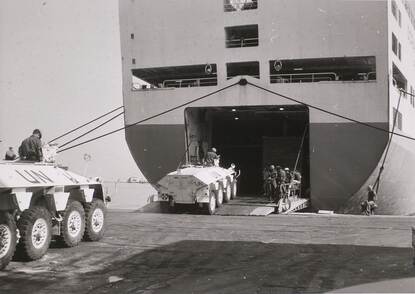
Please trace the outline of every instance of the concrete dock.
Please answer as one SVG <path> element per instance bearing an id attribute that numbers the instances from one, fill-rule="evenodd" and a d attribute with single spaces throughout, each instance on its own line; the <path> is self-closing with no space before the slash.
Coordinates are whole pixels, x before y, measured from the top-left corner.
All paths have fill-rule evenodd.
<path id="1" fill-rule="evenodd" d="M 0 275 L 0 293 L 208 293 L 318 293 L 332 291 L 360 293 L 365 292 L 415 292 L 415 269 L 413 265 L 413 257 L 411 228 L 415 223 L 414 217 L 360 216 L 300 214 L 290 215 L 273 215 L 266 217 L 240 216 L 211 216 L 183 213 L 173 214 L 130 211 L 109 211 L 108 216 L 108 227 L 105 238 L 100 242 L 93 243 L 85 242 L 74 248 L 51 248 L 41 260 L 30 262 L 12 262 Z"/>

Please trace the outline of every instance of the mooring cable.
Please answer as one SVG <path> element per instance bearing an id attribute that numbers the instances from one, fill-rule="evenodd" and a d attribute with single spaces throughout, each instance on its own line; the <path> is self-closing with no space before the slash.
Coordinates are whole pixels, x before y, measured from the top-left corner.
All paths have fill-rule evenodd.
<path id="1" fill-rule="evenodd" d="M 325 109 L 314 105 L 303 102 L 299 100 L 282 94 L 265 88 L 254 84 L 249 82 L 246 79 L 242 78 L 237 82 L 212 92 L 195 99 L 189 101 L 171 108 L 164 111 L 141 120 L 136 122 L 101 135 L 68 147 L 58 151 L 60 153 L 74 148 L 91 142 L 134 126 L 158 117 L 183 107 L 204 99 L 210 96 L 232 87 L 238 84 L 244 86 L 248 84 L 255 87 L 267 92 L 286 99 L 299 104 L 322 112 L 327 114 L 341 118 L 345 120 L 349 121 L 380 131 L 390 134 L 393 132 L 349 117 Z M 410 140 L 415 141 L 415 138 L 405 135 L 397 133 L 392 133 L 397 136 L 405 138 Z"/>
<path id="2" fill-rule="evenodd" d="M 299 160 L 303 147 L 305 139 L 305 137 L 308 131 L 309 125 L 307 122 L 306 125 L 304 129 L 300 145 L 299 153 L 298 151 L 297 156 L 293 171 L 297 171 L 297 168 Z"/>
<path id="3" fill-rule="evenodd" d="M 392 134 L 392 132 L 390 131 L 358 120 L 330 111 L 317 106 L 313 105 L 300 101 L 296 99 L 270 90 L 260 86 L 254 84 L 249 82 L 246 83 L 255 87 L 263 90 L 270 93 L 281 97 L 286 99 L 308 107 L 322 112 L 327 114 L 341 118 L 345 120 L 353 122 L 373 129 L 391 134 Z M 415 138 L 405 135 L 397 133 L 394 133 L 397 137 L 398 136 L 414 141 L 415 141 Z"/>
<path id="4" fill-rule="evenodd" d="M 400 94 L 396 110 L 394 114 L 394 118 L 393 122 L 392 133 L 389 138 L 387 146 L 382 163 L 381 167 L 380 167 L 378 175 L 375 182 L 373 186 L 374 189 L 376 189 L 376 193 L 378 193 L 380 182 L 381 175 L 384 169 L 384 167 L 386 160 L 390 147 L 394 133 L 398 116 L 401 100 L 402 95 L 403 91 L 401 91 Z"/>
<path id="5" fill-rule="evenodd" d="M 101 135 L 68 147 L 58 151 L 58 153 L 60 153 L 74 148 L 91 142 L 107 136 L 118 132 L 129 128 L 142 123 L 161 116 L 168 113 L 183 107 L 194 103 L 201 100 L 230 88 L 238 84 L 239 84 L 239 80 L 238 82 L 232 84 L 197 98 L 176 106 L 168 109 L 164 111 L 141 120 L 123 127 L 114 130 Z"/>
<path id="6" fill-rule="evenodd" d="M 73 139 L 68 141 L 63 144 L 62 144 L 58 147 L 61 148 L 68 145 L 68 144 L 72 143 L 77 140 L 83 137 L 100 128 L 118 117 L 124 114 L 124 111 L 122 111 L 122 112 L 110 118 L 97 126 L 86 132 L 78 136 Z"/>
<path id="7" fill-rule="evenodd" d="M 59 136 L 49 141 L 48 144 L 52 143 L 57 140 L 74 132 L 96 121 L 118 110 L 124 107 L 125 106 L 120 106 L 98 117 L 83 124 L 82 125 L 70 130 Z"/>

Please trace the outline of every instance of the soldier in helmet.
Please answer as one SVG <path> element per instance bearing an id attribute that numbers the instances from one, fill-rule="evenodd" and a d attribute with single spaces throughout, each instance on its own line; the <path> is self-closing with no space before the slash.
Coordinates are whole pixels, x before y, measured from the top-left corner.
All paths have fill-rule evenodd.
<path id="1" fill-rule="evenodd" d="M 13 147 L 9 147 L 9 148 L 6 153 L 5 156 L 5 160 L 15 160 L 17 156 L 16 155 L 13 149 Z"/>
<path id="2" fill-rule="evenodd" d="M 207 152 L 205 160 L 206 164 L 206 165 L 211 166 L 219 165 L 218 161 L 219 161 L 220 156 L 217 153 L 217 152 L 216 148 L 212 147 L 210 151 Z"/>
<path id="3" fill-rule="evenodd" d="M 277 181 L 277 187 L 276 191 L 277 195 L 277 199 L 276 200 L 278 204 L 279 199 L 282 197 L 285 192 L 285 186 L 284 186 L 286 179 L 286 174 L 284 170 L 281 166 L 277 166 L 277 178 L 276 183 Z"/>
<path id="4" fill-rule="evenodd" d="M 368 188 L 368 192 L 367 197 L 369 198 L 365 201 L 361 203 L 361 205 L 362 213 L 366 215 L 374 215 L 375 211 L 376 207 L 377 209 L 376 199 L 377 201 L 377 196 L 375 191 L 372 185 L 369 185 Z"/>
<path id="5" fill-rule="evenodd" d="M 287 166 L 284 170 L 284 171 L 286 175 L 285 183 L 288 184 L 290 184 L 292 180 L 292 174 L 289 168 Z"/>
<path id="6" fill-rule="evenodd" d="M 22 160 L 35 161 L 42 161 L 43 159 L 42 147 L 42 143 L 41 141 L 42 135 L 39 129 L 35 129 L 32 133 L 32 135 L 24 140 L 22 142 L 19 148 L 19 155 Z"/>
<path id="7" fill-rule="evenodd" d="M 266 177 L 268 177 L 264 180 L 266 181 L 265 186 L 266 187 L 265 190 L 267 195 L 269 199 L 269 201 L 274 201 L 277 194 L 277 170 L 276 170 L 274 165 L 270 165 L 266 173 Z"/>

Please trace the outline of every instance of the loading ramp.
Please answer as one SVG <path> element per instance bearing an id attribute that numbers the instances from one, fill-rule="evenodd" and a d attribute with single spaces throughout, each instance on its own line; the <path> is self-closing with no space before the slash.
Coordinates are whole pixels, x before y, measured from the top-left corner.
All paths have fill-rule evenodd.
<path id="1" fill-rule="evenodd" d="M 291 206 L 286 210 L 282 212 L 279 213 L 281 214 L 287 214 L 300 211 L 309 207 L 310 207 L 310 200 L 305 198 L 296 198 L 298 199 L 293 199 L 291 202 Z"/>
<path id="2" fill-rule="evenodd" d="M 276 213 L 283 214 L 287 214 L 300 211 L 310 206 L 310 202 L 309 199 L 293 197 L 290 201 L 290 205 L 281 210 L 278 209 L 278 205 L 274 203 L 270 203 L 265 197 L 255 196 L 242 196 L 230 201 L 229 203 L 224 204 L 219 208 L 217 210 L 215 214 L 217 215 L 236 216 L 265 216 Z"/>

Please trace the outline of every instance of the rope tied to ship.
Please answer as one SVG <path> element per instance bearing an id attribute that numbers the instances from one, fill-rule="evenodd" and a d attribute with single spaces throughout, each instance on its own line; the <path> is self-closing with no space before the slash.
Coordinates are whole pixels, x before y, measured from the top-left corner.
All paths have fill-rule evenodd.
<path id="1" fill-rule="evenodd" d="M 123 108 L 125 106 L 120 106 L 108 112 L 93 119 L 79 126 L 68 131 L 57 137 L 56 137 L 48 142 L 48 144 L 50 144 L 57 140 L 62 138 L 84 127 L 106 116 L 118 110 Z"/>
<path id="2" fill-rule="evenodd" d="M 114 130 L 101 135 L 79 143 L 65 148 L 57 151 L 59 153 L 72 149 L 91 142 L 110 135 L 137 125 L 150 120 L 161 116 L 194 103 L 221 92 L 234 86 L 238 84 L 240 82 L 236 82 L 232 84 L 214 91 L 197 98 L 181 104 L 154 115 L 148 117 L 136 122 Z"/>
<path id="3" fill-rule="evenodd" d="M 58 147 L 61 148 L 68 145 L 81 138 L 85 136 L 102 127 L 125 113 L 124 111 L 121 112 L 112 117 L 95 127 L 88 131 L 87 131 L 71 140 L 68 141 L 63 144 L 62 144 Z"/>
<path id="4" fill-rule="evenodd" d="M 334 112 L 308 103 L 303 102 L 299 100 L 279 93 L 268 89 L 258 85 L 248 82 L 248 84 L 255 87 L 280 97 L 310 108 L 314 109 L 327 114 L 352 122 L 383 132 L 387 133 L 392 134 L 392 131 L 379 127 L 373 125 L 350 117 L 340 114 Z M 415 141 L 415 138 L 403 134 L 397 133 L 393 133 L 397 136 L 405 138 L 410 140 Z"/>
<path id="5" fill-rule="evenodd" d="M 402 95 L 404 91 L 400 88 L 400 93 L 396 109 L 393 115 L 394 115 L 392 130 L 391 134 L 389 138 L 387 146 L 385 151 L 384 156 L 381 167 L 380 166 L 379 172 L 374 184 L 373 183 L 373 188 L 377 194 L 380 186 L 380 182 L 381 176 L 384 170 L 384 168 L 389 151 L 393 136 L 394 136 L 400 106 Z"/>
<path id="6" fill-rule="evenodd" d="M 341 114 L 336 113 L 332 111 L 307 103 L 303 102 L 299 100 L 268 89 L 250 82 L 246 78 L 241 78 L 239 81 L 225 87 L 212 92 L 195 99 L 191 100 L 187 102 L 176 106 L 154 115 L 150 116 L 146 118 L 136 122 L 92 138 L 71 146 L 65 148 L 58 151 L 60 153 L 77 147 L 91 142 L 137 125 L 150 120 L 156 118 L 173 111 L 196 102 L 202 100 L 227 89 L 239 84 L 241 86 L 251 85 L 252 86 L 272 94 L 307 107 L 311 108 L 330 115 L 365 126 L 372 129 L 394 135 L 413 141 L 415 141 L 415 138 L 379 127 L 370 124 Z M 410 95 L 414 95 L 401 90 L 400 89 L 401 96 L 403 92 L 404 93 Z"/>

